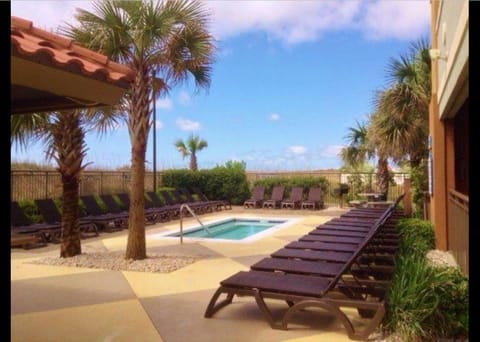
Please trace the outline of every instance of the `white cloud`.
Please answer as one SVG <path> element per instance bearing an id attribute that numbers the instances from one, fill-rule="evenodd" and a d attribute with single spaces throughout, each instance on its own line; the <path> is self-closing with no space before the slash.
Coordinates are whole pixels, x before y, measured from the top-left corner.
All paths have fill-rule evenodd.
<path id="1" fill-rule="evenodd" d="M 198 122 L 192 121 L 187 119 L 179 118 L 176 121 L 177 126 L 182 130 L 189 131 L 196 131 L 201 129 L 201 124 Z"/>
<path id="2" fill-rule="evenodd" d="M 361 25 L 362 29 L 368 38 L 373 39 L 395 38 L 400 39 L 415 39 L 424 34 L 429 32 L 425 29 L 429 27 L 430 21 L 430 6 L 429 1 L 425 0 L 421 1 L 417 0 L 391 1 L 377 1 L 369 1 L 366 6 L 365 15 L 361 21 Z"/>
<path id="3" fill-rule="evenodd" d="M 183 105 L 188 105 L 190 103 L 191 99 L 190 95 L 185 91 L 181 90 L 178 96 L 178 98 L 179 102 Z"/>
<path id="4" fill-rule="evenodd" d="M 265 32 L 274 38 L 289 44 L 315 40 L 325 31 L 335 29 L 351 22 L 360 5 L 360 1 L 346 1 L 342 2 L 326 1 L 211 1 L 204 1 L 205 5 L 213 12 L 212 25 L 212 30 L 217 37 L 223 38 L 243 33 L 260 30 Z"/>
<path id="5" fill-rule="evenodd" d="M 66 23 L 70 23 L 74 25 L 78 22 L 73 18 L 77 8 L 81 8 L 87 10 L 92 11 L 93 7 L 91 1 L 40 1 L 29 1 L 11 0 L 11 15 L 23 18 L 32 21 L 34 26 L 48 31 L 55 30 L 61 25 L 63 26 Z"/>
<path id="6" fill-rule="evenodd" d="M 338 157 L 341 150 L 341 149 L 346 146 L 340 145 L 327 145 L 329 146 L 322 147 L 319 152 L 319 154 L 321 157 L 328 158 L 334 158 Z"/>
<path id="7" fill-rule="evenodd" d="M 269 120 L 272 121 L 278 121 L 280 118 L 279 114 L 275 113 L 271 113 L 269 117 Z"/>
<path id="8" fill-rule="evenodd" d="M 295 145 L 287 148 L 287 154 L 290 154 L 298 156 L 303 155 L 305 155 L 307 151 L 307 148 L 303 146 L 299 145 Z"/>
<path id="9" fill-rule="evenodd" d="M 165 98 L 161 99 L 156 99 L 156 108 L 159 108 L 169 110 L 173 108 L 173 104 L 170 98 Z"/>
<path id="10" fill-rule="evenodd" d="M 264 32 L 272 39 L 278 40 L 285 44 L 293 44 L 317 40 L 325 33 L 336 30 L 359 30 L 369 39 L 382 39 L 393 38 L 410 40 L 416 38 L 422 34 L 428 34 L 430 18 L 429 0 L 378 0 L 362 1 L 358 0 L 342 1 L 310 1 L 304 0 L 286 1 L 242 1 L 204 0 L 205 7 L 212 13 L 211 20 L 211 29 L 216 38 L 223 39 L 245 33 L 252 32 Z M 47 30 L 54 29 L 65 23 L 71 23 L 75 25 L 74 15 L 77 7 L 93 11 L 92 1 L 31 1 L 11 0 L 11 14 L 33 21 L 34 25 Z M 220 53 L 227 55 L 232 51 L 227 50 Z"/>

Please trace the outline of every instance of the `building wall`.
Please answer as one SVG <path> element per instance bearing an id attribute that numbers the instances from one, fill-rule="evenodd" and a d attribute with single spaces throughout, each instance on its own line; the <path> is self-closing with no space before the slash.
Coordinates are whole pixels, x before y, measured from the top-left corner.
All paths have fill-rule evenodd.
<path id="1" fill-rule="evenodd" d="M 468 36 L 469 9 L 468 0 L 431 0 L 431 39 L 432 49 L 440 50 L 440 58 L 432 58 L 432 96 L 430 106 L 429 128 L 432 139 L 431 153 L 432 157 L 432 191 L 430 199 L 430 212 L 436 235 L 436 247 L 445 250 L 449 247 L 447 230 L 448 214 L 448 192 L 453 189 L 468 195 L 468 137 L 468 67 L 469 55 Z"/>

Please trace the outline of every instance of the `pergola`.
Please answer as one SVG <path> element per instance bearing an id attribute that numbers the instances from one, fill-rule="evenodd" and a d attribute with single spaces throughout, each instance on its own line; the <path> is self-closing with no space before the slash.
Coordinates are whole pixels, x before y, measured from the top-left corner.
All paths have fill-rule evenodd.
<path id="1" fill-rule="evenodd" d="M 34 27 L 31 21 L 12 16 L 11 21 L 11 114 L 15 114 L 107 106 L 117 104 L 134 79 L 134 74 L 131 69 L 123 65 L 110 61 L 106 56 L 77 45 L 69 39 L 41 29 Z"/>

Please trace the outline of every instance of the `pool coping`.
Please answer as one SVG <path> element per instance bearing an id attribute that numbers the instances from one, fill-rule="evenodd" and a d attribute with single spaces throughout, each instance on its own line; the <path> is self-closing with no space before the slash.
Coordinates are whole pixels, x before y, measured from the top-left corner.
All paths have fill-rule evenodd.
<path id="1" fill-rule="evenodd" d="M 203 222 L 204 225 L 216 224 L 235 219 L 247 219 L 265 221 L 277 221 L 281 220 L 286 222 L 277 224 L 271 227 L 246 238 L 239 240 L 213 238 L 191 237 L 183 236 L 183 240 L 194 242 L 210 242 L 233 243 L 237 244 L 240 243 L 250 243 L 261 239 L 271 235 L 276 232 L 283 230 L 298 222 L 303 217 L 269 217 L 257 216 L 259 217 L 241 216 L 229 216 Z M 179 233 L 179 229 L 170 229 L 160 233 L 150 234 L 148 238 L 168 241 L 169 240 L 177 241 L 181 236 L 169 236 L 173 234 Z M 197 221 L 192 223 L 189 223 L 187 227 L 183 227 L 183 231 L 184 233 L 201 228 Z"/>

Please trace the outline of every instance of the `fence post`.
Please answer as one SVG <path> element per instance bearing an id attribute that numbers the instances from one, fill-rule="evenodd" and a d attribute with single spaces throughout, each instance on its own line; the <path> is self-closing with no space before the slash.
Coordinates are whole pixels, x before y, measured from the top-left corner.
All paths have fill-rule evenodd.
<path id="1" fill-rule="evenodd" d="M 404 178 L 404 191 L 405 197 L 404 195 L 403 202 L 404 212 L 407 217 L 410 217 L 412 213 L 412 205 L 411 186 L 411 180 L 408 178 Z"/>
<path id="2" fill-rule="evenodd" d="M 100 195 L 103 195 L 103 172 L 100 172 Z"/>
<path id="3" fill-rule="evenodd" d="M 48 198 L 48 171 L 45 171 L 45 194 L 44 198 Z"/>

